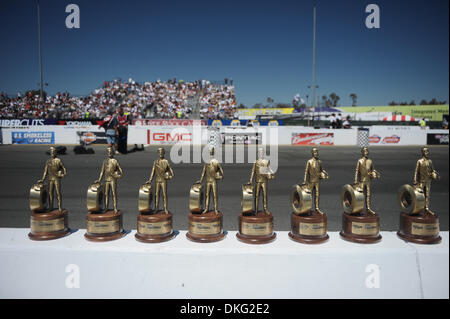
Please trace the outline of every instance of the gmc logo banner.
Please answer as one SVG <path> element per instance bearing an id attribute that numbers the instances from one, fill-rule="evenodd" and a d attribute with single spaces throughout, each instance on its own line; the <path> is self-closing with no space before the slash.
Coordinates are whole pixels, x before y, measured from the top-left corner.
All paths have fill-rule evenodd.
<path id="1" fill-rule="evenodd" d="M 192 142 L 192 133 L 190 132 L 163 132 L 147 130 L 147 144 L 177 144 L 175 143 L 191 144 Z"/>
<path id="2" fill-rule="evenodd" d="M 239 144 L 243 144 L 247 145 L 252 144 L 262 144 L 262 134 L 257 132 L 253 133 L 222 133 L 221 135 L 223 144 L 230 144 L 234 145 Z"/>

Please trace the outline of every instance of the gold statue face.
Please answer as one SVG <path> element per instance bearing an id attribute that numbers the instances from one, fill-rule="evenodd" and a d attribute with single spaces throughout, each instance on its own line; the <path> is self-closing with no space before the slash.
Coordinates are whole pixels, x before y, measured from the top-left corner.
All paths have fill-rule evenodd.
<path id="1" fill-rule="evenodd" d="M 108 147 L 107 150 L 107 154 L 109 158 L 112 158 L 114 154 L 112 147 Z"/>
<path id="2" fill-rule="evenodd" d="M 160 148 L 158 149 L 158 153 L 160 157 L 160 158 L 164 158 L 165 152 L 166 151 L 162 148 Z"/>
<path id="3" fill-rule="evenodd" d="M 50 147 L 50 154 L 52 158 L 55 158 L 56 156 L 56 149 L 54 147 Z"/>
<path id="4" fill-rule="evenodd" d="M 258 151 L 258 159 L 263 159 L 264 155 L 264 150 L 263 148 L 259 148 Z"/>
<path id="5" fill-rule="evenodd" d="M 369 153 L 369 151 L 367 147 L 363 147 L 361 151 L 362 156 L 366 158 L 368 157 Z"/>
<path id="6" fill-rule="evenodd" d="M 311 152 L 313 157 L 313 158 L 318 159 L 319 155 L 318 150 L 317 148 L 313 148 Z"/>
<path id="7" fill-rule="evenodd" d="M 211 157 L 214 156 L 214 151 L 215 153 L 214 148 L 210 148 L 210 155 Z"/>
<path id="8" fill-rule="evenodd" d="M 428 148 L 426 147 L 425 146 L 422 150 L 422 155 L 424 158 L 428 158 L 430 153 Z"/>

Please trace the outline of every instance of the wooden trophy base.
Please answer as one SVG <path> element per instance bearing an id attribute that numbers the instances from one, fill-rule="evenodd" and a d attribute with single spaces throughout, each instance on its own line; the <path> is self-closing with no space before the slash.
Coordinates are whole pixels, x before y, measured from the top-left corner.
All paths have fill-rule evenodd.
<path id="1" fill-rule="evenodd" d="M 158 243 L 167 241 L 175 237 L 172 227 L 172 216 L 173 216 L 170 212 L 167 214 L 163 211 L 152 211 L 148 210 L 139 213 L 137 220 L 137 232 L 135 235 L 136 240 L 145 243 Z"/>
<path id="2" fill-rule="evenodd" d="M 400 228 L 397 234 L 400 238 L 406 241 L 415 243 L 420 244 L 435 244 L 440 243 L 442 238 L 439 234 L 439 219 L 437 215 L 433 215 L 423 212 L 417 215 L 410 215 L 402 212 L 400 216 Z"/>
<path id="3" fill-rule="evenodd" d="M 261 211 L 253 215 L 249 215 L 242 213 L 239 214 L 239 231 L 236 235 L 239 240 L 245 243 L 252 244 L 264 244 L 272 242 L 276 238 L 276 234 L 273 230 L 273 218 L 272 214 L 267 214 Z"/>
<path id="4" fill-rule="evenodd" d="M 373 214 L 367 212 L 351 215 L 344 212 L 342 219 L 342 229 L 340 233 L 341 237 L 346 240 L 358 243 L 362 243 L 366 244 L 371 243 L 375 243 L 379 242 L 382 238 L 380 231 L 380 219 L 378 214 Z"/>
<path id="5" fill-rule="evenodd" d="M 305 214 L 297 215 L 294 213 L 291 214 L 291 232 L 289 232 L 289 237 L 293 240 L 300 243 L 307 244 L 317 244 L 325 242 L 329 239 L 327 232 L 327 217 L 325 214 L 321 214 L 315 211 L 311 211 L 309 214 Z"/>
<path id="6" fill-rule="evenodd" d="M 89 212 L 87 215 L 87 231 L 84 236 L 87 240 L 97 242 L 102 242 L 115 240 L 120 238 L 124 236 L 126 231 L 123 230 L 122 211 L 119 210 L 116 214 L 113 210 L 109 210 L 99 213 Z"/>
<path id="7" fill-rule="evenodd" d="M 189 219 L 188 232 L 185 236 L 190 240 L 196 242 L 205 243 L 216 242 L 222 240 L 226 236 L 223 230 L 223 216 L 221 212 L 217 214 L 213 211 L 209 211 L 204 214 L 197 214 L 189 213 Z"/>
<path id="8" fill-rule="evenodd" d="M 64 209 L 60 212 L 57 208 L 47 212 L 42 212 L 32 211 L 31 215 L 30 224 L 30 232 L 28 235 L 31 240 L 35 240 L 40 241 L 57 239 L 65 236 L 70 233 L 70 229 L 68 227 L 68 211 Z"/>

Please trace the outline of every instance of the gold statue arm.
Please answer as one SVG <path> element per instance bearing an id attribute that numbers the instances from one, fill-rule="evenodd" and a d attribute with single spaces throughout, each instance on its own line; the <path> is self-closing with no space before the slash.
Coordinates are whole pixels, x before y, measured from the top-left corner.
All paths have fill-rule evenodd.
<path id="1" fill-rule="evenodd" d="M 116 162 L 117 166 L 118 167 L 116 167 L 118 172 L 119 172 L 121 178 L 123 175 L 123 171 L 118 162 Z"/>
<path id="2" fill-rule="evenodd" d="M 99 178 L 97 178 L 99 179 L 94 182 L 97 183 L 101 182 L 102 179 L 104 174 L 105 168 L 105 160 L 102 165 L 102 167 Z"/>
<path id="3" fill-rule="evenodd" d="M 218 168 L 220 173 L 222 177 L 223 180 L 224 177 L 224 173 L 221 165 L 220 164 L 219 162 L 218 164 Z"/>
<path id="4" fill-rule="evenodd" d="M 168 162 L 168 170 L 171 176 L 172 179 L 174 177 L 174 173 L 172 169 L 172 168 Z"/>
<path id="5" fill-rule="evenodd" d="M 413 181 L 413 185 L 417 185 L 418 183 L 419 177 L 420 165 L 420 161 L 417 161 L 415 170 L 414 175 Z"/>
<path id="6" fill-rule="evenodd" d="M 46 162 L 43 175 L 42 179 L 38 180 L 38 183 L 40 183 L 44 182 L 48 175 L 48 166 Z"/>
<path id="7" fill-rule="evenodd" d="M 256 162 L 255 162 L 252 168 L 251 174 L 249 182 L 249 184 L 252 184 L 253 182 L 254 177 L 256 169 Z"/>
<path id="8" fill-rule="evenodd" d="M 62 161 L 60 161 L 60 167 L 63 172 L 63 173 L 61 177 L 65 177 L 67 173 L 67 171 L 65 167 L 66 166 L 64 166 Z"/>
<path id="9" fill-rule="evenodd" d="M 440 178 L 439 174 L 434 168 L 431 160 L 429 160 L 430 163 L 431 177 L 433 180 L 440 180 Z"/>
<path id="10" fill-rule="evenodd" d="M 204 164 L 204 165 L 201 176 L 200 180 L 197 181 L 197 183 L 202 183 L 206 172 L 206 165 L 208 164 Z"/>
<path id="11" fill-rule="evenodd" d="M 153 165 L 149 180 L 145 183 L 148 184 L 150 184 L 152 181 L 154 177 L 155 172 L 155 168 L 156 164 L 154 161 Z"/>
<path id="12" fill-rule="evenodd" d="M 356 166 L 354 180 L 354 185 L 358 184 L 359 177 L 360 167 L 360 161 L 358 161 Z"/>
<path id="13" fill-rule="evenodd" d="M 308 176 L 309 178 L 310 163 L 308 160 L 307 163 L 305 170 L 303 182 L 303 185 L 306 185 L 307 184 Z"/>
<path id="14" fill-rule="evenodd" d="M 326 176 L 325 179 L 328 179 L 328 175 L 329 176 L 325 169 L 324 170 L 321 162 L 320 163 L 320 169 L 322 173 Z"/>

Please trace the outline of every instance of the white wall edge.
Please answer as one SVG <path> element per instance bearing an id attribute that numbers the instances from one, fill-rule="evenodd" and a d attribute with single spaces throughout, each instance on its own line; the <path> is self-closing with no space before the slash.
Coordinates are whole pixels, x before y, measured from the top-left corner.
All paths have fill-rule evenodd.
<path id="1" fill-rule="evenodd" d="M 407 243 L 398 238 L 394 232 L 382 232 L 383 239 L 380 243 L 367 245 L 353 243 L 342 240 L 337 232 L 330 232 L 330 241 L 319 245 L 303 245 L 290 240 L 286 231 L 277 232 L 277 240 L 265 245 L 250 245 L 237 241 L 234 231 L 230 231 L 225 239 L 217 243 L 203 244 L 191 242 L 185 237 L 186 231 L 181 231 L 172 241 L 156 244 L 146 244 L 135 241 L 133 230 L 123 238 L 112 242 L 95 243 L 84 240 L 85 230 L 81 229 L 64 238 L 51 241 L 38 242 L 27 239 L 28 229 L 10 228 L 0 228 L 0 298 L 225 298 L 359 298 L 449 298 L 449 232 L 441 232 L 442 242 L 436 245 L 420 245 Z M 77 273 L 79 273 L 79 289 L 77 285 Z"/>

